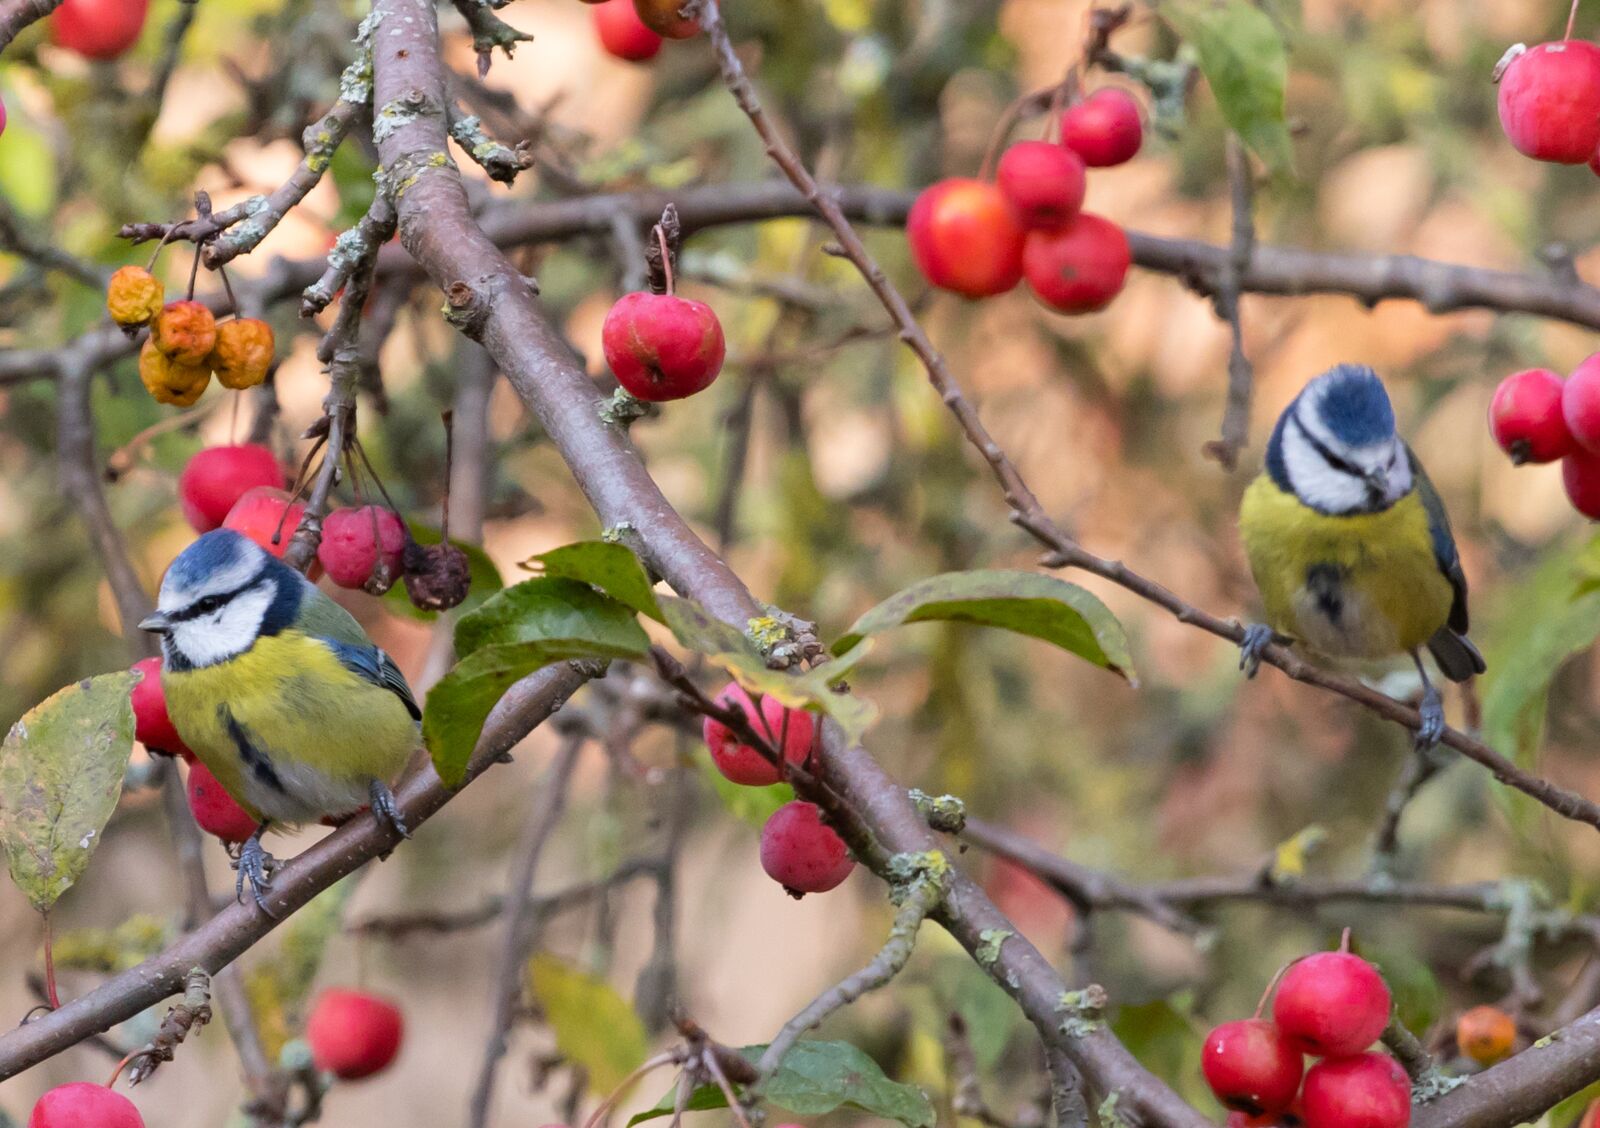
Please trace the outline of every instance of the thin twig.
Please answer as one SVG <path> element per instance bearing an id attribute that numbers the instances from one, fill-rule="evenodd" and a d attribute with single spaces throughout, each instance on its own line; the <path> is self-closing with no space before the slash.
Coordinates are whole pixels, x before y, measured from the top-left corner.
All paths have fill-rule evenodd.
<path id="1" fill-rule="evenodd" d="M 1205 446 L 1205 453 L 1219 462 L 1228 472 L 1237 468 L 1239 455 L 1248 442 L 1250 411 L 1254 378 L 1253 369 L 1245 350 L 1240 305 L 1241 281 L 1248 275 L 1256 240 L 1253 216 L 1253 174 L 1244 145 L 1236 134 L 1228 134 L 1227 157 L 1232 213 L 1231 244 L 1214 302 L 1218 316 L 1228 323 L 1230 331 L 1227 392 L 1220 439 Z"/>
<path id="2" fill-rule="evenodd" d="M 11 0 L 0 6 L 0 53 L 28 26 L 52 13 L 65 0 Z"/>

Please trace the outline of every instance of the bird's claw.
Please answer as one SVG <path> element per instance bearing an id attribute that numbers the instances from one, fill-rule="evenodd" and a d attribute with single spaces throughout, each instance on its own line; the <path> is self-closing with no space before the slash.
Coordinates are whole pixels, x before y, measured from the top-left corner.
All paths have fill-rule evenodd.
<path id="1" fill-rule="evenodd" d="M 411 835 L 391 789 L 382 780 L 374 780 L 369 787 L 370 806 L 373 813 L 380 823 L 395 831 L 401 838 L 409 839 Z"/>
<path id="2" fill-rule="evenodd" d="M 271 873 L 276 867 L 276 860 L 265 850 L 260 841 L 261 835 L 265 829 L 265 824 L 241 845 L 237 858 L 233 863 L 236 873 L 236 899 L 242 903 L 247 882 L 255 905 L 269 917 L 274 916 L 266 903 L 265 894 L 271 887 Z"/>
<path id="3" fill-rule="evenodd" d="M 1248 679 L 1256 676 L 1265 648 L 1275 642 L 1277 636 L 1273 629 L 1265 624 L 1256 623 L 1246 625 L 1243 638 L 1240 643 L 1240 668 Z"/>
<path id="4" fill-rule="evenodd" d="M 1425 752 L 1431 750 L 1440 742 L 1445 730 L 1445 718 L 1442 697 L 1436 688 L 1430 684 L 1425 687 L 1419 707 L 1419 724 L 1415 738 L 1415 747 L 1418 752 Z"/>

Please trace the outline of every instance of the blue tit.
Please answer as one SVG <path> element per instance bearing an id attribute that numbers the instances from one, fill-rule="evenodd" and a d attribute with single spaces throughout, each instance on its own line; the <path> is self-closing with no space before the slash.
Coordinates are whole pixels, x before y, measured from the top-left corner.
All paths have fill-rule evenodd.
<path id="1" fill-rule="evenodd" d="M 1484 659 L 1468 638 L 1467 586 L 1443 503 L 1415 455 L 1397 433 L 1394 413 L 1383 383 L 1369 367 L 1347 364 L 1330 369 L 1307 384 L 1278 420 L 1267 449 L 1265 469 L 1244 493 L 1240 516 L 1241 532 L 1268 621 L 1247 628 L 1240 665 L 1253 677 L 1263 648 L 1277 636 L 1324 660 L 1376 660 L 1409 653 L 1422 677 L 1424 689 L 1418 747 L 1435 745 L 1445 729 L 1442 701 L 1422 664 L 1420 648 L 1428 647 L 1446 677 L 1459 682 L 1485 671 Z"/>
<path id="2" fill-rule="evenodd" d="M 240 897 L 247 880 L 262 910 L 272 862 L 259 840 L 269 826 L 298 824 L 351 813 L 365 805 L 404 836 L 406 832 L 389 785 L 420 746 L 420 711 L 403 676 L 389 656 L 375 646 L 355 619 L 301 574 L 231 529 L 207 532 L 175 559 L 162 581 L 157 610 L 138 625 L 160 635 L 163 654 L 162 686 L 171 719 L 186 745 L 260 826 L 241 849 L 236 864 Z"/>

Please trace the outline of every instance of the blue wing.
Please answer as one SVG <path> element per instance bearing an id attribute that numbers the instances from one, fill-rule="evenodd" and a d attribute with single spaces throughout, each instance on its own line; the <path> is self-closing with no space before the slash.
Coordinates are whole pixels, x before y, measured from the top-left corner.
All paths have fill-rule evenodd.
<path id="1" fill-rule="evenodd" d="M 402 673 L 387 653 L 374 646 L 353 645 L 339 640 L 324 637 L 319 639 L 332 650 L 343 666 L 364 679 L 397 695 L 415 720 L 420 720 L 422 714 Z"/>
<path id="2" fill-rule="evenodd" d="M 1415 484 L 1427 515 L 1434 554 L 1440 570 L 1452 585 L 1454 597 L 1448 623 L 1450 630 L 1465 636 L 1469 628 L 1466 580 L 1443 502 L 1414 453 L 1407 446 L 1407 453 Z"/>

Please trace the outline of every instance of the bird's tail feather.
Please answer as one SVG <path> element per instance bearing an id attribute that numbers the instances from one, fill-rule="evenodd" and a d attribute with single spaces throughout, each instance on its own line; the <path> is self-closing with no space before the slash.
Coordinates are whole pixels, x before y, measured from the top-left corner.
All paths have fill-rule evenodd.
<path id="1" fill-rule="evenodd" d="M 1486 664 L 1481 654 L 1468 638 L 1447 628 L 1442 628 L 1432 636 L 1427 645 L 1445 676 L 1455 682 L 1461 682 L 1485 672 Z"/>

